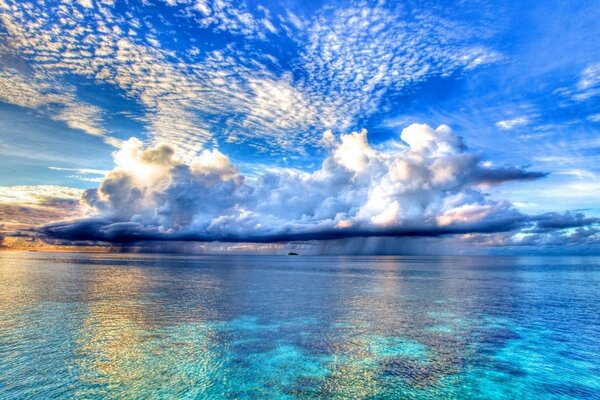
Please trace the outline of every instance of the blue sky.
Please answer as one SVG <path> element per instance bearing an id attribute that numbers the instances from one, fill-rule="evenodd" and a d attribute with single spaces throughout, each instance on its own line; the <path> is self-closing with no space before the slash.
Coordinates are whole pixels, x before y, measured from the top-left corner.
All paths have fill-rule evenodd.
<path id="1" fill-rule="evenodd" d="M 508 179 L 501 185 L 480 185 L 476 191 L 488 201 L 509 203 L 512 210 L 525 215 L 572 212 L 600 218 L 600 49 L 597 1 L 523 1 L 516 5 L 485 1 L 459 2 L 244 2 L 196 0 L 125 2 L 87 0 L 35 2 L 4 0 L 0 1 L 0 183 L 5 203 L 17 204 L 42 185 L 59 198 L 74 189 L 94 189 L 107 180 L 106 174 L 118 165 L 113 156 L 130 137 L 138 138 L 143 146 L 167 145 L 182 165 L 192 165 L 194 159 L 210 149 L 225 155 L 246 182 L 261 182 L 265 174 L 310 174 L 320 171 L 328 157 L 339 160 L 324 141 L 326 131 L 339 141 L 343 135 L 367 129 L 369 145 L 385 160 L 389 152 L 407 147 L 400 132 L 415 123 L 434 128 L 446 124 L 485 169 L 512 168 L 549 174 L 539 179 Z M 106 212 L 89 203 L 86 216 L 107 217 Z M 362 215 L 356 207 L 342 210 L 350 222 Z M 133 221 L 144 212 L 138 211 L 117 221 Z M 394 223 L 404 227 L 405 214 Z M 369 185 L 369 197 L 378 191 Z"/>

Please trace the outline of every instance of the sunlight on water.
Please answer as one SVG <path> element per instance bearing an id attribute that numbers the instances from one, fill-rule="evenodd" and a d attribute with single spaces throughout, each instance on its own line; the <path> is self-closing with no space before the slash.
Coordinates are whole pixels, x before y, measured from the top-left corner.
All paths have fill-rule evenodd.
<path id="1" fill-rule="evenodd" d="M 282 398 L 391 398 L 585 399 L 600 397 L 600 266 L 598 258 L 533 258 L 297 257 L 202 257 L 0 253 L 0 398 L 89 398 L 93 399 L 148 398 Z"/>

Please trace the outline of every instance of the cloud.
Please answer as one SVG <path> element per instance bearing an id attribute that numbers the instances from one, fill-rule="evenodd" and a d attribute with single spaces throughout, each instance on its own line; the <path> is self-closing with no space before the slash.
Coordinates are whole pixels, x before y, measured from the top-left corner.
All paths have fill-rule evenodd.
<path id="1" fill-rule="evenodd" d="M 49 223 L 53 221 L 84 216 L 80 201 L 83 191 L 79 189 L 50 185 L 21 185 L 19 186 L 8 186 L 0 187 L 0 219 L 6 227 L 11 226 L 20 228 Z"/>
<path id="2" fill-rule="evenodd" d="M 600 95 L 600 62 L 587 65 L 580 73 L 578 81 L 571 87 L 565 87 L 557 89 L 556 92 L 565 96 L 577 102 L 581 102 L 586 101 Z"/>
<path id="3" fill-rule="evenodd" d="M 593 225 L 600 222 L 600 218 L 587 217 L 582 213 L 578 213 L 566 212 L 562 214 L 553 212 L 540 215 L 541 216 L 536 217 L 536 227 L 535 231 L 540 232 L 554 231 L 558 229 L 579 228 Z"/>
<path id="4" fill-rule="evenodd" d="M 278 30 L 275 25 L 278 22 L 271 18 L 271 14 L 269 10 L 262 6 L 256 7 L 256 10 L 250 10 L 245 2 L 234 2 L 226 0 L 196 0 L 192 1 L 186 0 L 165 0 L 167 4 L 174 7 L 177 6 L 182 7 L 184 14 L 194 20 L 197 25 L 202 28 L 207 28 L 217 32 L 220 31 L 235 35 L 242 35 L 247 38 L 258 39 L 265 40 L 269 34 L 277 34 Z"/>
<path id="5" fill-rule="evenodd" d="M 76 173 L 68 176 L 70 178 L 75 179 L 86 182 L 95 182 L 99 183 L 102 182 L 103 178 L 109 171 L 107 170 L 103 170 L 83 168 L 69 168 L 49 166 L 48 169 L 56 171 L 68 171 Z"/>
<path id="6" fill-rule="evenodd" d="M 279 154 L 320 146 L 320 133 L 327 129 L 349 130 L 361 120 L 385 109 L 384 95 L 397 95 L 416 83 L 435 77 L 446 77 L 497 60 L 498 52 L 479 43 L 489 29 L 482 24 L 477 27 L 406 7 L 358 3 L 316 9 L 313 15 L 299 17 L 289 10 L 274 11 L 262 6 L 250 6 L 243 2 L 168 0 L 166 9 L 145 1 L 134 14 L 109 2 L 34 2 L 5 0 L 0 3 L 3 44 L 3 52 L 29 66 L 27 90 L 44 89 L 30 97 L 43 101 L 32 104 L 23 90 L 11 90 L 5 101 L 38 109 L 51 100 L 43 100 L 46 91 L 56 90 L 55 100 L 69 94 L 60 110 L 47 114 L 72 128 L 103 137 L 113 145 L 121 145 L 107 135 L 105 116 L 112 116 L 105 103 L 92 104 L 82 101 L 67 82 L 83 81 L 106 87 L 139 106 L 133 118 L 145 125 L 148 142 L 169 144 L 181 158 L 190 160 L 205 148 L 218 147 L 219 143 L 245 143 L 258 151 Z M 214 46 L 202 46 L 197 40 L 198 32 L 219 36 Z M 177 45 L 163 33 L 176 28 Z M 278 35 L 276 47 L 267 40 Z M 158 11 L 168 14 L 178 25 L 174 24 Z M 155 16 L 161 20 L 160 30 L 155 24 Z"/>
<path id="7" fill-rule="evenodd" d="M 486 36 L 491 32 L 481 23 L 479 32 L 473 27 L 436 15 L 429 10 L 412 9 L 403 5 L 375 5 L 365 2 L 355 2 L 350 7 L 326 8 L 319 13 L 308 29 L 308 39 L 301 57 L 308 76 L 306 86 L 326 103 L 333 105 L 332 124 L 326 128 L 348 129 L 358 119 L 367 117 L 380 110 L 385 96 L 401 93 L 410 86 L 436 76 L 447 76 L 485 64 L 494 62 L 501 56 L 494 50 L 474 43 L 475 35 Z"/>
<path id="8" fill-rule="evenodd" d="M 120 144 L 119 140 L 109 135 L 102 126 L 103 120 L 103 113 L 101 109 L 77 99 L 74 86 L 52 83 L 36 75 L 27 76 L 12 68 L 0 69 L 0 101 L 36 110 L 56 121 L 62 122 L 72 129 L 80 130 L 90 135 L 102 137 L 105 142 L 116 147 Z"/>
<path id="9" fill-rule="evenodd" d="M 586 100 L 592 97 L 594 97 L 600 94 L 600 63 L 596 63 L 587 66 L 581 73 L 580 78 L 576 85 L 577 90 L 578 92 L 573 96 L 577 100 Z"/>
<path id="10" fill-rule="evenodd" d="M 51 185 L 19 185 L 17 186 L 0 186 L 0 203 L 31 204 L 43 204 L 53 199 L 62 199 L 66 200 L 77 199 L 81 198 L 82 190 L 68 187 Z"/>
<path id="11" fill-rule="evenodd" d="M 475 173 L 473 177 L 474 181 L 487 186 L 512 181 L 521 181 L 536 180 L 548 176 L 548 173 L 540 172 L 527 171 L 523 169 L 515 167 L 500 167 L 498 168 L 482 168 Z"/>
<path id="12" fill-rule="evenodd" d="M 588 116 L 587 119 L 592 122 L 600 122 L 600 113 L 596 113 Z"/>
<path id="13" fill-rule="evenodd" d="M 572 212 L 568 211 L 563 213 L 552 212 L 528 217 L 518 231 L 510 232 L 497 232 L 488 234 L 470 233 L 459 237 L 463 245 L 493 248 L 501 248 L 505 251 L 538 251 L 542 249 L 545 253 L 558 252 L 562 254 L 567 254 L 571 251 L 578 253 L 597 253 L 600 249 L 600 218 L 586 216 L 580 212 Z"/>
<path id="14" fill-rule="evenodd" d="M 514 230 L 526 224 L 528 219 L 507 202 L 490 200 L 476 188 L 484 182 L 490 185 L 512 180 L 539 179 L 543 174 L 511 168 L 490 168 L 466 148 L 461 138 L 444 124 L 435 129 L 426 125 L 414 124 L 402 130 L 400 137 L 407 148 L 381 152 L 369 145 L 366 130 L 329 138 L 330 152 L 320 168 L 312 172 L 283 169 L 268 171 L 253 177 L 244 176 L 228 157 L 217 150 L 205 150 L 193 159 L 183 162 L 169 145 L 146 147 L 138 139 L 130 139 L 114 156 L 115 168 L 107 174 L 99 188 L 86 191 L 82 199 L 89 209 L 88 218 L 46 225 L 39 231 L 51 238 L 129 243 L 156 240 L 243 242 L 270 242 L 337 239 L 365 236 L 427 237 L 478 232 L 500 232 Z"/>
<path id="15" fill-rule="evenodd" d="M 502 120 L 497 122 L 496 125 L 500 128 L 504 130 L 511 130 L 517 127 L 529 124 L 530 121 L 528 117 L 523 116 L 521 117 L 517 117 L 512 119 Z"/>

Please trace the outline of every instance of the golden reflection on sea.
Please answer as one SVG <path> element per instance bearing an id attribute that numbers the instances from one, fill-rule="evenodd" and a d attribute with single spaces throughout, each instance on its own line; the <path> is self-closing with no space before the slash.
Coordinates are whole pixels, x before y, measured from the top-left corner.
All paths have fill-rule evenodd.
<path id="1" fill-rule="evenodd" d="M 144 398 L 144 394 L 154 397 L 164 391 L 170 394 L 169 385 L 178 388 L 188 388 L 193 384 L 199 393 L 210 385 L 209 370 L 219 366 L 209 345 L 212 332 L 207 326 L 201 323 L 178 326 L 160 326 L 150 313 L 157 305 L 155 300 L 148 295 L 152 293 L 152 281 L 148 279 L 147 271 L 143 268 L 111 269 L 96 268 L 86 288 L 88 303 L 87 311 L 75 342 L 77 347 L 78 361 L 82 381 L 88 383 L 87 387 L 103 387 L 102 393 L 109 393 L 116 398 Z M 92 393 L 82 392 L 75 397 L 86 397 Z M 179 369 L 183 365 L 194 365 L 193 369 Z"/>

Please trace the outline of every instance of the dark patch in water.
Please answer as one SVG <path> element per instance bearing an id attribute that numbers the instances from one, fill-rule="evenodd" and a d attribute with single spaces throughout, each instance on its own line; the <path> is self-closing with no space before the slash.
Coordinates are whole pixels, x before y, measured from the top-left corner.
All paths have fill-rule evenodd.
<path id="1" fill-rule="evenodd" d="M 526 372 L 506 362 L 501 362 L 496 361 L 487 363 L 487 367 L 514 377 L 524 377 L 528 374 Z"/>
<path id="2" fill-rule="evenodd" d="M 274 346 L 273 342 L 265 340 L 247 340 L 245 341 L 239 341 L 234 343 L 233 346 L 236 352 L 244 354 L 264 353 L 273 350 Z"/>
<path id="3" fill-rule="evenodd" d="M 488 345 L 500 346 L 505 344 L 511 340 L 516 340 L 521 338 L 521 336 L 515 332 L 509 329 L 503 328 L 485 331 L 478 339 L 478 342 L 484 345 Z"/>
<path id="4" fill-rule="evenodd" d="M 331 354 L 335 351 L 335 347 L 328 341 L 325 340 L 315 341 L 313 336 L 307 337 L 291 342 L 301 348 L 309 354 L 315 356 L 322 356 Z"/>
<path id="5" fill-rule="evenodd" d="M 395 358 L 382 363 L 381 370 L 384 375 L 403 378 L 408 381 L 411 385 L 418 386 L 425 386 L 434 384 L 438 376 L 432 369 L 431 366 L 421 364 L 412 360 L 400 358 Z"/>

